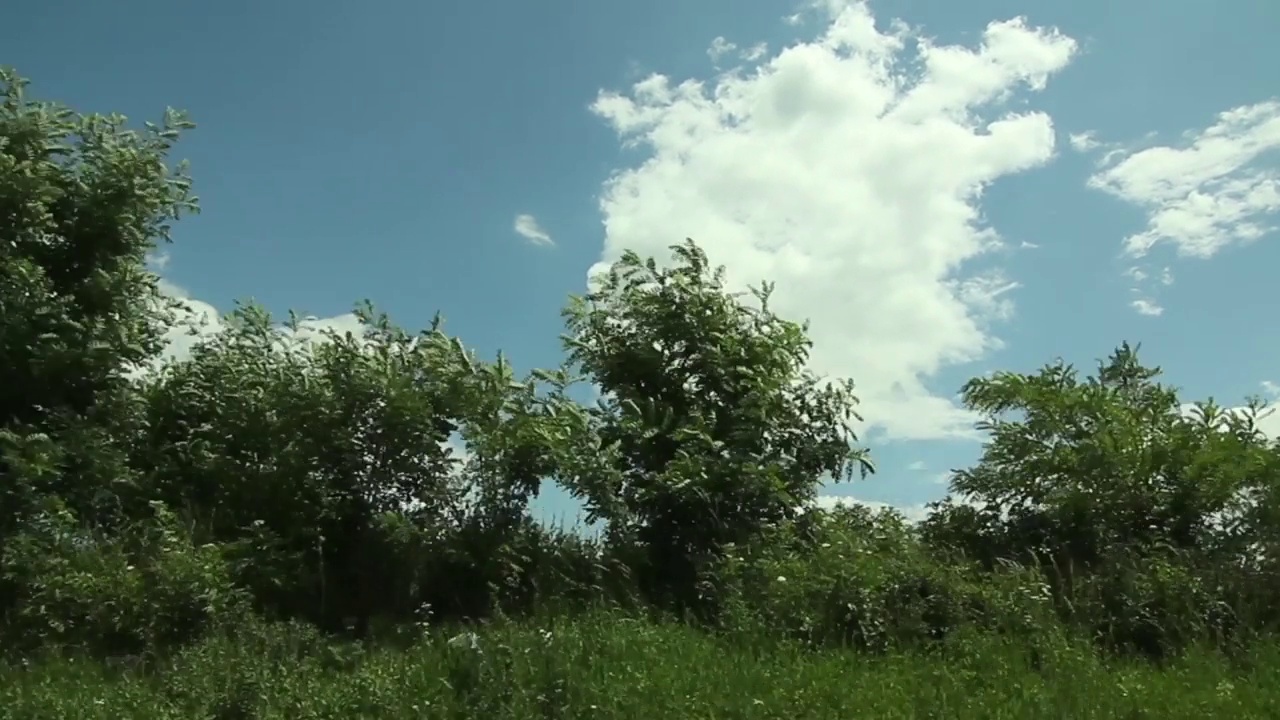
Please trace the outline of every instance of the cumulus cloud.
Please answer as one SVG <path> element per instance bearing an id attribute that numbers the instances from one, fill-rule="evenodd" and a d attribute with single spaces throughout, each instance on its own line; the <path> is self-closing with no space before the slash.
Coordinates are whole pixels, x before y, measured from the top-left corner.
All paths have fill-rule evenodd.
<path id="1" fill-rule="evenodd" d="M 178 305 L 175 311 L 174 323 L 164 335 L 165 348 L 162 352 L 162 360 L 181 359 L 190 356 L 192 350 L 196 345 L 221 331 L 223 327 L 220 314 L 215 307 L 205 302 L 192 298 L 185 289 L 163 278 L 159 282 L 159 289 L 165 296 L 178 301 Z"/>
<path id="2" fill-rule="evenodd" d="M 1275 160 L 1280 146 L 1280 100 L 1238 107 L 1219 114 L 1212 126 L 1186 135 L 1181 144 L 1156 146 L 1132 151 L 1113 151 L 1104 157 L 1088 185 L 1146 210 L 1147 227 L 1123 240 L 1123 253 L 1129 258 L 1144 258 L 1156 245 L 1170 245 L 1179 257 L 1207 259 L 1229 246 L 1248 244 L 1276 229 L 1271 220 L 1280 209 L 1280 177 Z M 1161 277 L 1165 285 L 1173 281 L 1167 267 Z"/>
<path id="3" fill-rule="evenodd" d="M 1263 396 L 1271 405 L 1264 410 L 1257 422 L 1259 429 L 1271 438 L 1280 438 L 1280 406 L 1280 384 L 1265 380 L 1261 385 L 1263 389 Z"/>
<path id="4" fill-rule="evenodd" d="M 1261 412 L 1256 420 L 1257 429 L 1269 438 L 1274 439 L 1280 439 L 1280 412 L 1274 405 Z"/>
<path id="5" fill-rule="evenodd" d="M 1280 439 L 1280 384 L 1270 381 L 1264 381 L 1259 384 L 1263 391 L 1257 395 L 1266 406 L 1255 417 L 1255 427 L 1266 436 L 1273 439 Z M 1195 404 L 1190 402 L 1181 403 L 1180 409 L 1184 416 L 1193 417 L 1196 412 Z M 1223 408 L 1225 413 L 1245 413 L 1249 408 L 1245 405 Z"/>
<path id="6" fill-rule="evenodd" d="M 553 239 L 540 225 L 535 217 L 529 214 L 518 214 L 514 221 L 513 228 L 516 233 L 536 245 L 547 246 L 555 245 Z"/>
<path id="7" fill-rule="evenodd" d="M 1264 381 L 1259 384 L 1263 391 L 1258 395 L 1268 405 L 1258 415 L 1255 419 L 1257 429 L 1267 436 L 1274 439 L 1280 439 L 1280 384 L 1270 381 Z M 1231 410 L 1242 411 L 1246 408 L 1242 406 Z"/>
<path id="8" fill-rule="evenodd" d="M 213 305 L 194 298 L 182 287 L 162 278 L 158 283 L 161 293 L 178 302 L 173 324 L 164 335 L 165 347 L 156 363 L 189 357 L 193 348 L 200 343 L 214 336 L 225 328 L 221 315 Z M 348 332 L 360 336 L 363 332 L 363 326 L 353 312 L 328 318 L 306 317 L 299 322 L 297 330 L 287 331 L 292 337 L 302 341 L 318 340 L 324 337 L 327 330 L 332 329 L 341 333 Z"/>
<path id="9" fill-rule="evenodd" d="M 972 418 L 950 395 L 936 395 L 925 382 L 945 366 L 976 360 L 1000 344 L 992 325 L 1014 311 L 1009 294 L 1017 285 L 996 268 L 973 266 L 1003 244 L 998 232 L 982 223 L 982 190 L 996 180 L 1046 164 L 1055 154 L 1052 120 L 1042 112 L 1014 112 L 1004 105 L 1014 92 L 1039 89 L 1077 53 L 1077 42 L 1055 30 L 1030 26 L 1022 18 L 990 23 L 976 47 L 940 45 L 895 21 L 881 32 L 866 3 L 830 0 L 816 6 L 825 27 L 818 36 L 762 58 L 750 71 L 734 68 L 707 80 L 675 82 L 659 74 L 643 79 L 624 93 L 601 91 L 591 109 L 616 130 L 625 145 L 648 149 L 648 159 L 614 174 L 606 183 L 600 203 L 606 234 L 599 270 L 628 248 L 666 260 L 668 246 L 691 236 L 736 286 L 768 280 L 778 283 L 773 305 L 783 316 L 811 320 L 813 370 L 832 377 L 852 377 L 858 384 L 865 416 L 890 439 L 973 437 Z"/>
<path id="10" fill-rule="evenodd" d="M 869 508 L 874 511 L 886 509 L 893 509 L 900 513 L 911 523 L 919 522 L 927 518 L 929 511 L 925 504 L 918 504 L 902 506 L 877 501 L 865 500 L 846 495 L 820 495 L 815 498 L 814 506 L 821 509 L 828 510 L 843 506 L 852 506 L 861 505 Z"/>

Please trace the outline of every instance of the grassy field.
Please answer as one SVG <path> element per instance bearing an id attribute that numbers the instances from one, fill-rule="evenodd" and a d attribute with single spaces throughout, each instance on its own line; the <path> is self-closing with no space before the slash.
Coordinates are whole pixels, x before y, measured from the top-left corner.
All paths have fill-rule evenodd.
<path id="1" fill-rule="evenodd" d="M 575 620 L 488 626 L 471 638 L 434 633 L 406 648 L 365 651 L 327 644 L 302 628 L 283 625 L 242 630 L 233 637 L 214 637 L 151 669 L 124 669 L 87 661 L 52 659 L 5 667 L 0 675 L 0 717 L 44 720 L 365 718 L 606 719 L 704 718 L 708 719 L 995 718 L 1280 718 L 1280 647 L 1261 647 L 1244 663 L 1230 663 L 1209 653 L 1194 653 L 1162 669 L 1141 662 L 1104 663 L 1086 644 L 1046 640 L 1033 652 L 1025 645 L 984 637 L 959 638 L 939 650 L 873 658 L 851 652 L 811 652 L 754 638 L 716 639 L 678 625 L 654 625 L 601 613 Z"/>

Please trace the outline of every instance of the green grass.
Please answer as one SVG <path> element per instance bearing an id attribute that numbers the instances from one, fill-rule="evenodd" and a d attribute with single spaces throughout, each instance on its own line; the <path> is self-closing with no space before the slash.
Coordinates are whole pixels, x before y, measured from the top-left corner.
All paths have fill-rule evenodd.
<path id="1" fill-rule="evenodd" d="M 244 629 L 233 637 L 210 638 L 146 673 L 113 669 L 88 660 L 52 659 L 0 668 L 0 718 L 101 720 L 347 718 L 621 719 L 696 718 L 716 719 L 991 718 L 1275 718 L 1280 711 L 1280 646 L 1259 647 L 1245 667 L 1236 667 L 1209 653 L 1194 653 L 1162 669 L 1138 661 L 1103 663 L 1087 645 L 1063 641 L 1042 641 L 1036 669 L 1026 646 L 987 637 L 968 637 L 931 653 L 900 653 L 878 658 L 840 651 L 813 652 L 763 642 L 718 640 L 678 625 L 652 625 L 602 613 L 572 620 L 492 626 L 478 632 L 480 652 L 448 645 L 446 635 L 435 633 L 405 650 L 383 649 L 366 652 L 324 644 L 309 634 L 279 626 Z"/>

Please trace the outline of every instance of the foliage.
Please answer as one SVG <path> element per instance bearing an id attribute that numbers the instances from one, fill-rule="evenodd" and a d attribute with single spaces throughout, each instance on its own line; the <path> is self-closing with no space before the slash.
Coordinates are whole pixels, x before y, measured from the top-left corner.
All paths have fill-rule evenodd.
<path id="1" fill-rule="evenodd" d="M 279 324 L 261 307 L 241 305 L 183 358 L 159 362 L 160 341 L 174 317 L 146 258 L 194 201 L 183 167 L 169 168 L 168 153 L 189 120 L 170 110 L 162 125 L 130 131 L 121 117 L 82 116 L 57 104 L 28 100 L 25 81 L 5 70 L 0 125 L 0 494 L 0 641 L 10 657 L 0 669 L 0 705 L 9 715 L 44 717 L 778 717 L 1039 717 L 1047 705 L 1068 715 L 1264 717 L 1280 661 L 1280 444 L 1257 430 L 1264 405 L 1253 398 L 1244 410 L 1184 401 L 1124 343 L 1087 378 L 1061 361 L 1029 374 L 1004 372 L 967 382 L 962 395 L 988 437 L 978 463 L 954 473 L 951 494 L 918 526 L 892 512 L 812 507 L 822 483 L 871 472 L 870 455 L 853 433 L 857 403 L 851 383 L 812 375 L 806 326 L 774 314 L 769 284 L 737 294 L 693 240 L 675 246 L 668 266 L 629 252 L 564 308 L 563 365 L 519 374 L 503 354 L 488 363 L 435 322 L 411 333 L 363 302 L 353 332 L 319 331 L 293 316 Z M 582 501 L 599 536 L 544 527 L 528 504 L 551 481 Z M 577 401 L 573 388 L 585 380 L 600 394 L 593 405 Z M 120 656 L 145 659 L 144 667 L 120 672 Z"/>
<path id="2" fill-rule="evenodd" d="M 1120 644 L 1142 646 L 1147 653 L 1160 654 L 1168 643 L 1183 644 L 1188 624 L 1221 633 L 1240 612 L 1256 616 L 1259 609 L 1231 602 L 1230 595 L 1248 575 L 1269 574 L 1274 563 L 1264 509 L 1274 507 L 1280 469 L 1280 447 L 1257 431 L 1256 420 L 1263 407 L 1255 398 L 1243 411 L 1226 412 L 1211 401 L 1185 408 L 1173 390 L 1157 382 L 1161 370 L 1140 365 L 1136 350 L 1125 344 L 1099 366 L 1096 374 L 1081 381 L 1073 368 L 1059 361 L 1032 375 L 1005 373 L 970 381 L 962 391 L 966 404 L 986 417 L 978 426 L 991 434 L 979 463 L 952 476 L 953 493 L 925 523 L 924 534 L 934 545 L 956 548 L 992 567 L 997 561 L 1032 563 L 1046 572 L 1067 615 L 1085 622 Z M 1219 573 L 1213 585 L 1192 582 L 1209 576 L 1211 568 L 1233 568 L 1242 571 L 1235 579 Z M 1117 637 L 1117 626 L 1131 629 Z"/>
<path id="3" fill-rule="evenodd" d="M 450 643 L 451 633 L 437 632 L 406 651 L 364 650 L 346 645 L 324 646 L 298 626 L 247 626 L 237 639 L 222 635 L 207 638 L 150 675 L 116 673 L 76 659 L 41 664 L 28 668 L 0 667 L 0 705 L 8 716 L 77 720 L 224 718 L 493 718 L 497 720 L 539 718 L 643 720 L 656 717 L 809 718 L 1019 718 L 1068 717 L 1198 719 L 1206 717 L 1269 718 L 1280 700 L 1280 651 L 1273 643 L 1258 648 L 1252 668 L 1235 667 L 1210 653 L 1197 651 L 1161 670 L 1133 661 L 1099 659 L 1083 643 L 1061 640 L 1045 646 L 1039 660 L 1028 656 L 1021 643 L 987 635 L 955 638 L 942 651 L 897 653 L 872 660 L 847 650 L 814 651 L 783 645 L 761 654 L 752 643 L 732 644 L 678 625 L 650 625 L 612 614 L 592 614 L 569 623 L 527 622 L 494 625 L 476 632 L 476 644 Z"/>
<path id="4" fill-rule="evenodd" d="M 155 520 L 108 537 L 87 532 L 70 511 L 53 500 L 20 533 L 10 539 L 0 560 L 0 573 L 17 588 L 18 600 L 6 631 L 9 651 L 75 647 L 100 656 L 136 655 L 154 649 L 168 648 L 193 640 L 216 623 L 236 619 L 243 603 L 243 593 L 234 586 L 221 548 L 211 545 L 196 547 L 163 504 L 154 504 Z"/>
<path id="5" fill-rule="evenodd" d="M 589 412 L 591 429 L 603 446 L 618 449 L 602 472 L 568 478 L 567 486 L 586 505 L 592 519 L 605 520 L 614 539 L 633 538 L 649 551 L 652 590 L 687 599 L 705 562 L 715 559 L 724 543 L 747 541 L 760 531 L 793 518 L 801 505 L 814 497 L 824 475 L 843 478 L 872 469 L 865 449 L 854 448 L 855 399 L 850 382 L 822 382 L 805 369 L 810 343 L 803 326 L 780 318 L 769 309 L 770 285 L 751 290 L 757 307 L 726 291 L 723 268 L 711 269 L 704 253 L 691 241 L 672 247 L 674 267 L 663 268 L 628 251 L 585 297 L 573 297 L 564 312 L 568 333 L 563 337 L 570 366 L 598 385 L 603 400 Z"/>
<path id="6" fill-rule="evenodd" d="M 406 620 L 425 604 L 444 616 L 490 614 L 522 573 L 516 555 L 521 539 L 529 537 L 527 503 L 547 471 L 547 448 L 540 438 L 540 404 L 533 382 L 516 382 L 505 359 L 486 365 L 436 326 L 416 335 L 408 334 L 368 307 L 358 309 L 365 328 L 361 336 L 326 331 L 317 338 L 298 339 L 298 321 L 277 328 L 262 309 L 246 306 L 233 313 L 225 331 L 195 347 L 191 358 L 168 365 L 144 386 L 148 431 L 136 449 L 136 463 L 157 495 L 187 512 L 204 538 L 236 547 L 240 578 L 272 614 L 306 617 L 333 629 L 351 618 L 363 632 L 370 618 L 381 613 Z M 464 440 L 469 457 L 461 461 L 451 441 Z"/>
<path id="7" fill-rule="evenodd" d="M 10 69 L 0 70 L 0 319 L 0 366 L 5 370 L 0 386 L 0 552 L 47 497 L 59 498 L 85 524 L 122 523 L 121 504 L 133 499 L 127 489 L 132 476 L 118 441 L 128 433 L 137 410 L 127 374 L 158 352 L 167 307 L 157 289 L 157 278 L 143 267 L 146 253 L 168 237 L 169 221 L 197 208 L 183 166 L 171 170 L 165 158 L 182 130 L 193 126 L 182 114 L 169 110 L 160 125 L 148 124 L 144 133 L 125 129 L 123 116 L 80 115 L 59 104 L 29 100 L 25 81 Z M 0 613 L 13 606 L 15 589 L 0 583 Z"/>
<path id="8" fill-rule="evenodd" d="M 1028 637 L 1052 615 L 1048 590 L 1038 578 L 1021 571 L 978 572 L 971 565 L 937 563 L 900 514 L 888 509 L 875 513 L 861 506 L 809 511 L 802 524 L 777 531 L 733 556 L 724 574 L 734 593 L 732 629 L 748 628 L 758 634 L 767 631 L 814 646 L 852 647 L 880 653 L 924 643 L 934 644 L 967 627 Z"/>

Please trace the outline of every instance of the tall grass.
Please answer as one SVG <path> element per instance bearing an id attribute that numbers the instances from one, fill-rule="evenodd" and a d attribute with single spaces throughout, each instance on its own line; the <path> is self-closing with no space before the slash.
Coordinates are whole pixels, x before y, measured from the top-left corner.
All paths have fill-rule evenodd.
<path id="1" fill-rule="evenodd" d="M 0 667 L 0 718 L 58 720 L 385 718 L 585 719 L 730 718 L 741 719 L 966 718 L 1266 718 L 1280 713 L 1280 645 L 1259 645 L 1245 663 L 1229 662 L 1209 650 L 1195 650 L 1159 669 L 1146 661 L 1102 660 L 1090 643 L 1049 635 L 1035 645 L 980 632 L 960 633 L 928 651 L 905 650 L 874 656 L 843 649 L 814 650 L 764 637 L 715 636 L 678 624 L 637 621 L 617 612 L 596 612 L 578 616 L 492 624 L 476 629 L 474 639 L 441 630 L 429 631 L 406 649 L 331 643 L 303 625 L 253 622 L 232 634 L 214 634 L 143 672 L 65 656 Z"/>

